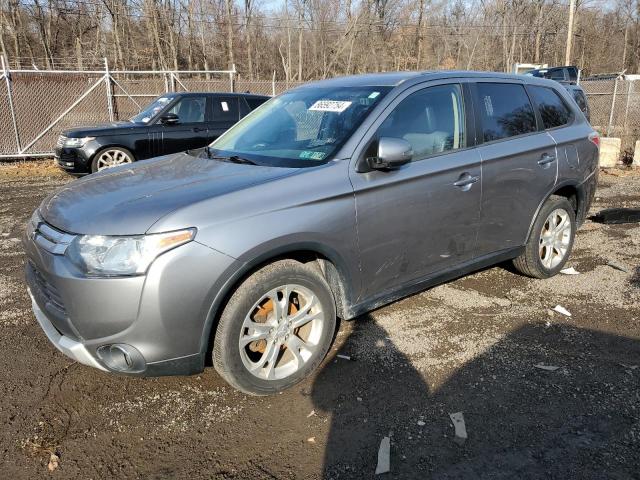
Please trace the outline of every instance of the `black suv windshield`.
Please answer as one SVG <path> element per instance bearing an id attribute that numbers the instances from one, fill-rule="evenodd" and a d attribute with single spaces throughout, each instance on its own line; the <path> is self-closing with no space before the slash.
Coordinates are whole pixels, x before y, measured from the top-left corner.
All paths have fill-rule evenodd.
<path id="1" fill-rule="evenodd" d="M 250 159 L 256 163 L 275 166 L 304 167 L 326 162 L 340 148 L 373 108 L 391 88 L 387 87 L 364 87 L 305 88 L 283 94 L 265 103 L 228 131 L 211 145 L 211 152 L 217 156 L 233 156 Z"/>
<path id="2" fill-rule="evenodd" d="M 138 114 L 131 118 L 130 121 L 136 123 L 148 123 L 154 116 L 168 105 L 172 101 L 174 97 L 168 96 L 162 96 L 157 98 L 151 103 L 147 106 Z"/>

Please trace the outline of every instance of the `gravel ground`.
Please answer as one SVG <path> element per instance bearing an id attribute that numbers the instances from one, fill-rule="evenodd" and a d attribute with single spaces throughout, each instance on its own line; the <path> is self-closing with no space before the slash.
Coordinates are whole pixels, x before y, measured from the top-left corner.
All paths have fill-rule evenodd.
<path id="1" fill-rule="evenodd" d="M 390 437 L 391 472 L 379 478 L 616 478 L 640 478 L 640 224 L 606 226 L 587 221 L 578 234 L 570 264 L 582 273 L 545 280 L 524 279 L 506 265 L 487 269 L 408 298 L 341 325 L 334 349 L 317 375 L 285 393 L 267 398 L 248 397 L 231 390 L 211 368 L 199 376 L 145 379 L 109 375 L 69 361 L 50 345 L 32 316 L 22 277 L 23 256 L 18 238 L 28 217 L 46 193 L 72 180 L 43 162 L 0 166 L 0 394 L 0 478 L 220 478 L 259 479 L 373 478 L 381 439 Z M 603 174 L 592 213 L 611 206 L 640 207 L 640 175 L 621 170 Z M 449 413 L 463 412 L 469 438 L 457 443 Z M 570 318 L 549 310 L 558 304 L 572 312 Z M 612 260 L 628 269 L 626 273 L 606 265 Z M 550 371 L 535 365 L 559 367 Z"/>

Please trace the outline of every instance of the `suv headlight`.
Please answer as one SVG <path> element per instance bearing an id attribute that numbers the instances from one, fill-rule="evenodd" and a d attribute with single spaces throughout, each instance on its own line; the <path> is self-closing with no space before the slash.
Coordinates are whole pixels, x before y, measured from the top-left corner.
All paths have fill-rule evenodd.
<path id="1" fill-rule="evenodd" d="M 78 148 L 82 147 L 87 143 L 90 141 L 95 139 L 95 137 L 84 137 L 82 138 L 66 138 L 65 137 L 63 146 L 69 148 Z"/>
<path id="2" fill-rule="evenodd" d="M 152 262 L 161 254 L 193 240 L 196 232 L 195 227 L 183 230 L 137 236 L 117 236 L 83 235 L 76 237 L 67 249 L 66 254 L 71 261 L 87 274 L 109 276 L 134 275 L 144 274 Z"/>

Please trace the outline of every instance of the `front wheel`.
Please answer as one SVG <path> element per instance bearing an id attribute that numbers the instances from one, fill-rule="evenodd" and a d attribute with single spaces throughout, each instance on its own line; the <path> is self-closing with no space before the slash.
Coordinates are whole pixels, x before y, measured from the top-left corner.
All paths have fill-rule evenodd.
<path id="1" fill-rule="evenodd" d="M 215 335 L 213 351 L 213 365 L 220 375 L 236 389 L 252 395 L 263 395 L 272 394 L 290 387 L 302 380 L 317 368 L 325 356 L 331 344 L 336 326 L 336 311 L 332 292 L 320 271 L 311 264 L 304 264 L 291 260 L 281 260 L 273 263 L 259 270 L 248 278 L 236 289 L 223 311 Z"/>
<path id="2" fill-rule="evenodd" d="M 109 168 L 125 164 L 132 163 L 134 160 L 133 154 L 127 149 L 120 147 L 108 147 L 95 154 L 91 164 L 91 172 L 94 173 Z"/>
<path id="3" fill-rule="evenodd" d="M 533 278 L 548 278 L 558 273 L 564 266 L 571 252 L 576 232 L 576 222 L 575 213 L 569 201 L 563 197 L 553 195 L 542 205 L 532 229 L 530 237 L 525 247 L 525 252 L 513 261 L 515 268 L 522 273 Z"/>

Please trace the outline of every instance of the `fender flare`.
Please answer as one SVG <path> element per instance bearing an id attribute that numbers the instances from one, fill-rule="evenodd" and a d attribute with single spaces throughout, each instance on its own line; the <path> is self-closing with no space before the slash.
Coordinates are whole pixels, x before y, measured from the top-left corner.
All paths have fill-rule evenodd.
<path id="1" fill-rule="evenodd" d="M 584 190 L 581 185 L 574 180 L 565 180 L 554 185 L 552 189 L 547 193 L 537 207 L 531 220 L 527 232 L 525 243 L 529 240 L 534 224 L 542 207 L 549 197 L 559 190 L 564 187 L 575 187 L 577 194 L 577 208 L 576 217 L 581 205 L 584 200 Z"/>
<path id="2" fill-rule="evenodd" d="M 245 261 L 228 276 L 222 287 L 216 292 L 210 307 L 207 313 L 201 339 L 200 352 L 204 361 L 208 352 L 215 324 L 223 306 L 231 295 L 236 285 L 259 267 L 279 258 L 286 258 L 288 254 L 299 252 L 314 252 L 328 260 L 335 267 L 336 273 L 339 277 L 340 291 L 333 291 L 336 286 L 331 280 L 331 274 L 323 269 L 323 273 L 332 288 L 333 294 L 339 297 L 335 298 L 337 310 L 339 314 L 346 310 L 353 302 L 351 278 L 346 270 L 345 264 L 338 252 L 322 243 L 311 241 L 302 241 L 283 245 L 265 250 L 256 255 L 249 252 L 245 256 L 250 256 L 249 260 Z"/>

